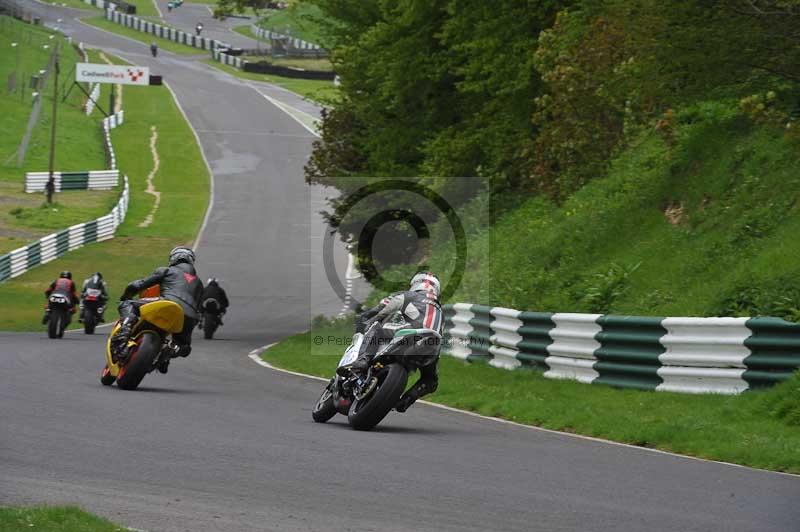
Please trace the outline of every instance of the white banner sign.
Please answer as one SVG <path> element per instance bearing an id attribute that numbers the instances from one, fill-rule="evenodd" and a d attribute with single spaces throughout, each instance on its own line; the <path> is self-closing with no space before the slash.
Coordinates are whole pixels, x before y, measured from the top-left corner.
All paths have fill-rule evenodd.
<path id="1" fill-rule="evenodd" d="M 76 81 L 81 82 L 125 84 L 134 85 L 149 85 L 149 67 L 83 63 L 77 63 L 76 68 Z"/>

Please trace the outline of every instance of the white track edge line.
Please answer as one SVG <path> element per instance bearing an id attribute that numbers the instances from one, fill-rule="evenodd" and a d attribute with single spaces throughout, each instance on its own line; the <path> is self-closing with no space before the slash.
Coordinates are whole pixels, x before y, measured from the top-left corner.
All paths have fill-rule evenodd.
<path id="1" fill-rule="evenodd" d="M 520 428 L 537 431 L 589 441 L 659 454 L 677 458 L 716 464 L 762 473 L 800 478 L 800 474 L 775 471 L 722 461 L 697 457 L 656 449 L 628 444 L 600 438 L 571 433 L 520 423 L 505 419 L 476 413 L 441 404 L 423 400 L 419 400 L 416 402 L 428 406 L 485 420 L 513 426 Z M 259 354 L 280 342 L 275 342 L 253 350 L 247 356 L 261 366 L 274 371 L 320 381 L 328 382 L 328 379 L 276 367 L 265 361 L 260 356 Z"/>
<path id="2" fill-rule="evenodd" d="M 164 82 L 186 123 L 192 131 L 209 175 L 210 188 L 209 191 L 209 199 L 203 221 L 192 246 L 193 251 L 197 251 L 209 220 L 215 200 L 215 179 L 198 134 L 195 129 L 184 110 L 176 94 L 168 82 Z"/>
<path id="3" fill-rule="evenodd" d="M 284 102 L 282 102 L 262 92 L 254 85 L 250 83 L 246 84 L 269 102 L 295 121 L 308 131 L 315 137 L 320 138 L 319 132 L 309 126 L 298 117 L 286 109 L 289 108 L 298 113 L 301 113 L 311 118 L 316 121 L 317 119 L 311 115 Z"/>

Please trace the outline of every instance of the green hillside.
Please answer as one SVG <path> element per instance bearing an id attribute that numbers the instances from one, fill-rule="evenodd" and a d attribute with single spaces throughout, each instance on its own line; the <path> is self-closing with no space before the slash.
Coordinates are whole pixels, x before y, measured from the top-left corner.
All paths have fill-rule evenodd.
<path id="1" fill-rule="evenodd" d="M 103 215 L 113 207 L 118 195 L 115 191 L 69 191 L 55 195 L 56 205 L 44 206 L 42 194 L 25 194 L 24 189 L 24 176 L 27 171 L 48 171 L 52 104 L 54 80 L 51 76 L 42 92 L 42 110 L 32 134 L 27 153 L 22 165 L 17 165 L 17 151 L 26 128 L 33 103 L 32 90 L 29 86 L 31 76 L 46 68 L 55 43 L 60 43 L 61 49 L 60 56 L 59 101 L 74 77 L 74 65 L 82 59 L 62 35 L 52 33 L 45 28 L 24 23 L 5 16 L 0 16 L 0 70 L 0 78 L 6 83 L 10 75 L 16 78 L 15 91 L 5 91 L 0 101 L 0 240 L 0 255 L 58 229 Z M 55 171 L 101 170 L 106 168 L 101 123 L 102 114 L 96 109 L 91 116 L 86 116 L 81 108 L 86 98 L 76 87 L 65 102 L 58 102 Z"/>
<path id="2" fill-rule="evenodd" d="M 470 255 L 464 281 L 454 300 L 533 310 L 688 316 L 724 315 L 731 316 L 772 315 L 800 321 L 800 214 L 797 203 L 800 192 L 800 150 L 797 142 L 776 127 L 753 124 L 738 108 L 737 102 L 706 102 L 676 113 L 670 133 L 648 130 L 636 137 L 611 163 L 611 169 L 559 204 L 542 196 L 533 197 L 500 218 L 489 231 L 470 239 Z M 442 272 L 451 269 L 446 257 L 434 253 L 431 263 Z"/>

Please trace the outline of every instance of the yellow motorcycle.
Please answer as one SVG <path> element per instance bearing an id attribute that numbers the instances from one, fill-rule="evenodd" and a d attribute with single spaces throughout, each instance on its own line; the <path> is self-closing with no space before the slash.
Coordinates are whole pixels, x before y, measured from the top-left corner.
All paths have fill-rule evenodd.
<path id="1" fill-rule="evenodd" d="M 111 339 L 120 327 L 119 319 L 115 324 L 106 344 L 106 364 L 102 372 L 100 382 L 108 387 L 116 381 L 118 387 L 127 390 L 135 390 L 147 373 L 151 372 L 163 361 L 168 361 L 173 350 L 170 334 L 182 332 L 184 319 L 183 309 L 177 303 L 167 300 L 154 300 L 139 307 L 140 319 L 133 328 L 128 344 L 129 356 L 123 364 L 118 365 L 111 358 Z"/>

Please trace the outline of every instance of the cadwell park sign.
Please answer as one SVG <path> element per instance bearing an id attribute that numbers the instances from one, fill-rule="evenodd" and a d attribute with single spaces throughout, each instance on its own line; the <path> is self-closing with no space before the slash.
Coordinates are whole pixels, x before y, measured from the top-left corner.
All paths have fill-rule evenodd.
<path id="1" fill-rule="evenodd" d="M 136 85 L 142 85 L 146 86 L 150 84 L 149 67 L 84 63 L 78 63 L 75 70 L 77 82 L 106 83 Z"/>

